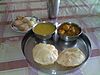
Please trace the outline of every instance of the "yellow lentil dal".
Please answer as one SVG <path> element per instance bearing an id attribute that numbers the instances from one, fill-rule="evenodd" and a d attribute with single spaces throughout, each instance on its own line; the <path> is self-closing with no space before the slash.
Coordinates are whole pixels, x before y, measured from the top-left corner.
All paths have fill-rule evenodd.
<path id="1" fill-rule="evenodd" d="M 47 35 L 51 34 L 55 31 L 56 27 L 51 23 L 40 23 L 38 24 L 34 27 L 33 32 L 40 35 Z"/>

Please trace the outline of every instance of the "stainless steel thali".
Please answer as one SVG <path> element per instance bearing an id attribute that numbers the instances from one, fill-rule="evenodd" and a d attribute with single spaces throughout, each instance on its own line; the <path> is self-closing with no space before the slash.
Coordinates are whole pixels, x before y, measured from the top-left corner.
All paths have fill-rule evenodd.
<path id="1" fill-rule="evenodd" d="M 56 34 L 50 39 L 46 40 L 41 40 L 35 37 L 34 32 L 33 34 L 32 30 L 31 30 L 27 32 L 24 37 L 22 41 L 22 45 L 21 43 L 22 47 L 22 49 L 24 56 L 25 54 L 26 59 L 28 62 L 32 67 L 44 72 L 49 73 L 50 75 L 54 74 L 52 75 L 62 75 L 62 73 L 70 72 L 74 71 L 80 67 L 83 63 L 85 63 L 89 56 L 91 47 L 91 44 L 87 36 L 83 33 L 81 34 L 77 40 L 77 41 L 70 42 L 66 42 L 58 38 Z M 78 66 L 76 67 L 70 68 L 66 68 L 61 66 L 56 63 L 52 65 L 47 66 L 43 66 L 39 64 L 35 63 L 32 55 L 32 50 L 34 46 L 38 43 L 42 42 L 40 43 L 46 43 L 53 44 L 58 50 L 60 52 L 65 48 L 77 47 L 81 49 L 79 50 L 83 50 L 81 51 L 85 54 L 86 58 L 84 62 Z"/>

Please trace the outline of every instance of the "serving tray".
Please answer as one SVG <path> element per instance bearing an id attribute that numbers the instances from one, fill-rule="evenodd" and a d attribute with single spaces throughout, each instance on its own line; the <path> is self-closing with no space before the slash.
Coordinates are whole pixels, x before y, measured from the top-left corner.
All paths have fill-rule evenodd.
<path id="1" fill-rule="evenodd" d="M 54 34 L 51 38 L 47 40 L 43 40 L 36 38 L 32 30 L 32 29 L 28 31 L 25 35 L 22 41 L 21 45 L 23 53 L 26 58 L 26 59 L 30 65 L 34 68 L 39 70 L 50 74 L 50 75 L 54 74 L 52 75 L 62 75 L 62 73 L 71 72 L 77 70 L 80 66 L 86 62 L 89 57 L 90 52 L 91 48 L 91 44 L 87 36 L 83 33 L 80 35 L 76 41 L 68 42 L 65 41 L 61 39 L 56 35 L 58 34 Z M 37 44 L 40 43 L 45 43 L 54 45 L 58 50 L 59 54 L 64 48 L 69 48 L 76 47 L 80 49 L 85 54 L 86 58 L 81 64 L 75 67 L 71 67 L 69 68 L 63 67 L 59 65 L 56 63 L 55 63 L 51 65 L 45 66 L 39 64 L 34 61 L 32 53 L 32 50 L 36 44 Z"/>

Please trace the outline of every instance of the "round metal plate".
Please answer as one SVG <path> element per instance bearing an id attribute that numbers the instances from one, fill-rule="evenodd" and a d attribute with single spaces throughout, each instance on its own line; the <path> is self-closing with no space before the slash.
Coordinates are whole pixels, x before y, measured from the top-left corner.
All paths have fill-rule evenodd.
<path id="1" fill-rule="evenodd" d="M 35 37 L 34 32 L 33 34 L 32 30 L 31 30 L 27 32 L 22 41 L 22 45 L 21 43 L 22 47 L 22 50 L 28 62 L 32 67 L 44 72 L 51 74 L 55 74 L 60 75 L 63 73 L 69 72 L 73 71 L 77 69 L 84 63 L 85 63 L 89 56 L 91 47 L 91 44 L 88 38 L 85 34 L 82 33 L 77 40 L 78 41 L 66 42 L 62 40 L 58 38 L 60 37 L 57 37 L 56 33 L 51 39 L 47 40 L 41 40 Z M 83 63 L 76 67 L 70 68 L 65 68 L 61 66 L 56 63 L 55 63 L 52 65 L 47 66 L 43 66 L 39 64 L 36 63 L 36 61 L 35 63 L 33 58 L 32 51 L 33 47 L 37 44 L 41 42 L 42 43 L 54 44 L 53 45 L 58 49 L 59 53 L 65 48 L 68 48 L 77 47 L 81 50 L 83 50 L 81 51 L 85 54 L 86 58 L 83 62 Z"/>

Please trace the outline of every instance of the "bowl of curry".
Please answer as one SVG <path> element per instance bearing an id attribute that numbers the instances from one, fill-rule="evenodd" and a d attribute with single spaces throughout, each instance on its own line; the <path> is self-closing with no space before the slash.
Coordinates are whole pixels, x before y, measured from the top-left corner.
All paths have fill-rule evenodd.
<path id="1" fill-rule="evenodd" d="M 77 40 L 77 39 L 82 32 L 81 27 L 80 28 L 77 24 L 70 22 L 67 22 L 63 23 L 58 27 L 57 32 L 60 38 L 65 41 L 73 41 Z"/>
<path id="2" fill-rule="evenodd" d="M 38 23 L 32 30 L 37 38 L 44 40 L 51 38 L 55 32 L 56 28 L 56 27 L 53 23 L 47 22 L 40 22 L 42 23 Z"/>

